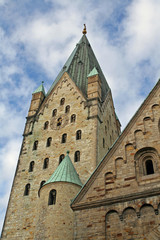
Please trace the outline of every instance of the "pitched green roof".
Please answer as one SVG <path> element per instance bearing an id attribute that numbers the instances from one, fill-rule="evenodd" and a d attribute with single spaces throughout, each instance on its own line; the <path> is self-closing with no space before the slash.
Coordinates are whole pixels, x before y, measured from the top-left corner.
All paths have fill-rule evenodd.
<path id="1" fill-rule="evenodd" d="M 94 67 L 92 71 L 91 71 L 87 77 L 92 77 L 90 76 L 98 75 L 98 72 L 96 68 Z"/>
<path id="2" fill-rule="evenodd" d="M 43 92 L 43 93 L 45 97 L 45 90 L 43 84 L 43 83 L 32 93 L 35 94 L 33 93 Z"/>
<path id="3" fill-rule="evenodd" d="M 65 72 L 67 72 L 71 78 L 87 98 L 87 93 L 88 81 L 87 77 L 89 74 L 94 68 L 94 66 L 97 70 L 102 83 L 101 88 L 102 86 L 102 100 L 104 100 L 106 96 L 109 89 L 109 87 L 105 78 L 98 62 L 91 47 L 86 35 L 83 35 L 79 42 L 70 56 L 62 69 L 53 83 L 47 94 L 48 96 L 52 90 L 64 73 Z"/>
<path id="4" fill-rule="evenodd" d="M 83 185 L 73 165 L 69 156 L 69 151 L 67 151 L 67 154 L 60 164 L 49 179 L 44 185 L 49 184 L 47 183 L 60 182 L 68 182 L 76 184 L 80 186 L 82 186 Z"/>

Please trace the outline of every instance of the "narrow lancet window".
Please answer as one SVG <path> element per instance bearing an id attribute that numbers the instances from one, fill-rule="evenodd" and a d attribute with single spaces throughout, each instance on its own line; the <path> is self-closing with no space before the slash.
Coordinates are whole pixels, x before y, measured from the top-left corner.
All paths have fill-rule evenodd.
<path id="1" fill-rule="evenodd" d="M 60 101 L 60 105 L 64 105 L 65 102 L 65 98 L 62 98 Z"/>
<path id="2" fill-rule="evenodd" d="M 76 120 L 76 116 L 77 115 L 73 114 L 71 116 L 71 123 L 75 122 Z"/>
<path id="3" fill-rule="evenodd" d="M 68 104 L 65 109 L 65 113 L 69 113 L 70 111 L 70 106 Z"/>
<path id="4" fill-rule="evenodd" d="M 44 169 L 48 168 L 49 164 L 49 158 L 45 158 L 44 160 L 43 169 Z"/>
<path id="5" fill-rule="evenodd" d="M 48 205 L 55 205 L 56 203 L 56 190 L 54 189 L 52 189 L 49 194 Z"/>
<path id="6" fill-rule="evenodd" d="M 49 122 L 47 120 L 44 124 L 44 130 L 47 130 L 49 125 Z"/>
<path id="7" fill-rule="evenodd" d="M 78 130 L 76 133 L 76 140 L 82 139 L 81 138 L 81 134 L 82 136 L 81 130 Z"/>
<path id="8" fill-rule="evenodd" d="M 51 146 L 52 138 L 50 136 L 47 140 L 46 147 L 50 147 Z"/>
<path id="9" fill-rule="evenodd" d="M 80 151 L 76 151 L 75 154 L 74 158 L 74 162 L 76 162 L 80 161 Z"/>
<path id="10" fill-rule="evenodd" d="M 34 161 L 33 161 L 31 162 L 30 163 L 29 168 L 29 172 L 33 172 L 34 166 Z"/>
<path id="11" fill-rule="evenodd" d="M 29 183 L 25 186 L 24 195 L 24 196 L 28 196 L 30 192 L 30 184 Z"/>
<path id="12" fill-rule="evenodd" d="M 54 109 L 52 113 L 52 117 L 55 117 L 57 114 L 57 109 Z"/>
<path id="13" fill-rule="evenodd" d="M 33 150 L 37 150 L 38 146 L 38 141 L 35 141 L 33 145 Z"/>
<path id="14" fill-rule="evenodd" d="M 66 133 L 62 135 L 62 142 L 61 140 L 62 143 L 66 143 L 67 138 L 67 134 Z"/>
<path id="15" fill-rule="evenodd" d="M 61 163 L 65 156 L 64 154 L 61 154 L 59 158 L 59 165 Z"/>

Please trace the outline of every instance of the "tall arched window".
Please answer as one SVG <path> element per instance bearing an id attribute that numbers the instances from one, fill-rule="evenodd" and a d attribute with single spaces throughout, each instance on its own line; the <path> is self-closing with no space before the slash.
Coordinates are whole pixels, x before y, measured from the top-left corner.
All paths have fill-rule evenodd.
<path id="1" fill-rule="evenodd" d="M 64 105 L 65 102 L 65 98 L 62 98 L 60 101 L 60 105 Z"/>
<path id="2" fill-rule="evenodd" d="M 76 151 L 75 154 L 74 158 L 74 162 L 76 162 L 80 161 L 80 151 Z"/>
<path id="3" fill-rule="evenodd" d="M 154 174 L 154 169 L 152 160 L 147 160 L 145 163 L 146 169 L 146 173 L 147 175 Z"/>
<path id="4" fill-rule="evenodd" d="M 44 130 L 47 130 L 49 125 L 49 122 L 47 120 L 44 124 Z"/>
<path id="5" fill-rule="evenodd" d="M 76 116 L 77 115 L 73 114 L 71 116 L 71 123 L 75 122 L 76 120 Z"/>
<path id="6" fill-rule="evenodd" d="M 52 189 L 49 193 L 48 205 L 55 205 L 56 203 L 56 190 L 54 189 Z"/>
<path id="7" fill-rule="evenodd" d="M 56 116 L 57 114 L 57 109 L 54 109 L 52 113 L 52 117 Z"/>
<path id="8" fill-rule="evenodd" d="M 43 165 L 43 169 L 44 169 L 48 168 L 49 164 L 49 158 L 45 158 L 44 161 Z"/>
<path id="9" fill-rule="evenodd" d="M 70 106 L 68 104 L 65 109 L 65 113 L 69 113 L 70 111 Z"/>
<path id="10" fill-rule="evenodd" d="M 24 195 L 24 196 L 28 196 L 30 191 L 30 184 L 29 183 L 25 186 Z"/>
<path id="11" fill-rule="evenodd" d="M 34 161 L 31 161 L 29 167 L 29 172 L 33 172 L 34 166 Z"/>
<path id="12" fill-rule="evenodd" d="M 59 165 L 61 163 L 65 156 L 64 154 L 61 154 L 59 158 Z"/>
<path id="13" fill-rule="evenodd" d="M 60 142 L 65 143 L 66 143 L 67 138 L 67 134 L 65 132 L 62 136 L 62 141 Z"/>
<path id="14" fill-rule="evenodd" d="M 41 180 L 40 187 L 41 188 L 46 181 L 44 179 L 42 182 Z"/>
<path id="15" fill-rule="evenodd" d="M 38 146 L 38 141 L 36 140 L 33 145 L 33 150 L 37 150 Z"/>
<path id="16" fill-rule="evenodd" d="M 52 138 L 50 136 L 47 140 L 46 147 L 50 147 L 51 146 Z"/>
<path id="17" fill-rule="evenodd" d="M 82 130 L 78 130 L 76 133 L 76 140 L 82 139 L 81 138 L 81 134 L 82 136 L 81 131 Z"/>

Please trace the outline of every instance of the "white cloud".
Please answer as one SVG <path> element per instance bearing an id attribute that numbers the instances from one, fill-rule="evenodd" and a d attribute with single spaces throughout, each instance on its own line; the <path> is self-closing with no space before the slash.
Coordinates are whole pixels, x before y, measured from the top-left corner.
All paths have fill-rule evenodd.
<path id="1" fill-rule="evenodd" d="M 67 2 L 68 0 L 59 1 L 51 0 L 45 0 L 44 3 L 50 4 L 50 8 L 46 12 L 42 11 L 43 3 L 41 9 L 37 6 L 35 11 L 30 9 L 30 15 L 27 11 L 25 4 L 32 1 L 10 1 L 0 0 L 1 19 L 3 15 L 7 27 L 2 25 L 0 29 L 1 48 L 0 49 L 0 76 L 1 98 L 0 109 L 1 139 L 4 138 L 6 142 L 2 146 L 0 163 L 2 167 L 0 170 L 0 179 L 7 184 L 7 188 L 0 197 L 0 208 L 4 207 L 3 203 L 8 195 L 19 151 L 25 120 L 31 97 L 32 92 L 40 83 L 37 76 L 40 71 L 49 79 L 47 85 L 51 85 L 53 81 L 82 35 L 83 23 L 87 23 L 87 36 L 98 59 L 108 82 L 113 92 L 113 97 L 116 103 L 116 109 L 123 126 L 126 125 L 130 118 L 135 112 L 147 93 L 150 91 L 160 74 L 160 35 L 159 31 L 160 27 L 160 4 L 159 0 L 132 0 L 127 7 L 127 1 L 88 1 L 80 0 Z M 33 75 L 29 73 L 27 64 L 32 65 L 36 65 L 37 74 Z M 109 25 L 117 28 L 115 35 L 115 40 L 111 34 L 113 30 L 109 30 Z M 124 14 L 123 19 L 117 20 L 116 18 L 118 14 Z M 145 90 L 145 95 L 141 92 Z M 5 176 L 11 176 L 9 179 Z M 147 85 L 145 83 L 147 77 Z"/>

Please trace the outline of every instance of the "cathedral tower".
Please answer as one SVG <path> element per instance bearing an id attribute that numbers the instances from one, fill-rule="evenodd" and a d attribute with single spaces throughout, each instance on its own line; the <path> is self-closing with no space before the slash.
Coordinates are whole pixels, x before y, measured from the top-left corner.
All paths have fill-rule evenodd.
<path id="1" fill-rule="evenodd" d="M 70 202 L 76 195 L 82 186 L 90 176 L 100 161 L 114 142 L 120 133 L 120 123 L 116 116 L 113 103 L 111 91 L 105 78 L 84 31 L 82 37 L 55 80 L 52 85 L 47 94 L 46 94 L 42 83 L 32 95 L 31 103 L 27 118 L 22 145 L 9 201 L 2 233 L 2 239 L 54 239 L 61 240 L 64 235 L 66 239 L 70 240 L 73 233 L 73 212 L 70 207 Z M 69 155 L 65 155 L 67 150 L 70 151 Z"/>

